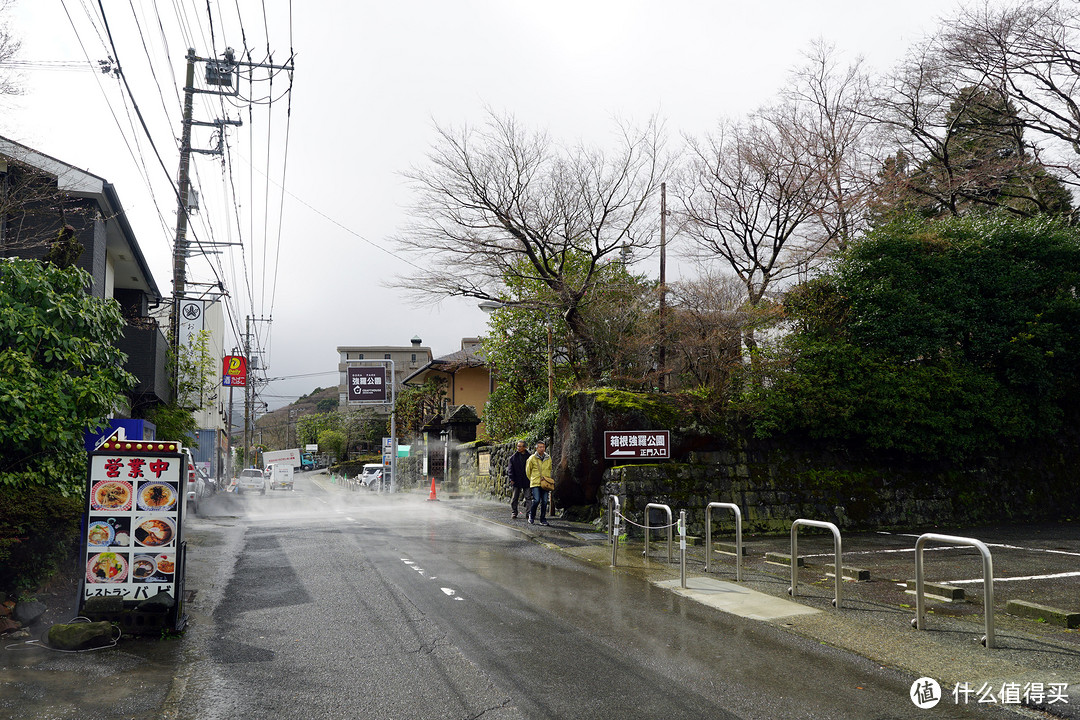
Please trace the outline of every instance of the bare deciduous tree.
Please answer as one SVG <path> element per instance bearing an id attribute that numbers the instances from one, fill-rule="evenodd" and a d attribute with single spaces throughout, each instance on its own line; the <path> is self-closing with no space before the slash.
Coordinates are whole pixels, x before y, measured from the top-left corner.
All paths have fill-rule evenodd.
<path id="1" fill-rule="evenodd" d="M 1080 154 L 1080 107 L 1077 99 L 1080 94 L 1080 4 L 1066 0 L 1040 0 L 1036 2 L 1010 5 L 1003 7 L 986 2 L 966 8 L 943 28 L 940 38 L 943 58 L 957 68 L 966 72 L 969 78 L 976 77 L 1010 101 L 1026 128 L 1041 135 L 1063 141 L 1076 154 Z"/>
<path id="2" fill-rule="evenodd" d="M 718 131 L 702 141 L 688 140 L 689 166 L 684 172 L 676 191 L 681 206 L 676 213 L 680 229 L 707 256 L 719 255 L 730 266 L 744 286 L 750 304 L 759 303 L 773 284 L 801 272 L 824 248 L 821 240 L 808 231 L 817 215 L 824 180 L 807 148 L 793 141 L 793 134 L 785 130 L 786 117 L 760 112 L 745 122 L 723 122 Z"/>
<path id="3" fill-rule="evenodd" d="M 870 122 L 866 111 L 871 98 L 868 76 L 863 72 L 861 59 L 842 67 L 836 48 L 819 40 L 811 44 L 804 63 L 792 72 L 789 84 L 781 94 L 783 102 L 774 112 L 785 118 L 779 129 L 789 135 L 791 144 L 804 150 L 821 180 L 816 217 L 822 244 L 830 244 L 840 250 L 866 228 L 867 208 L 874 165 L 870 151 Z"/>
<path id="4" fill-rule="evenodd" d="M 91 215 L 92 209 L 86 201 L 63 189 L 64 179 L 41 168 L 35 160 L 40 156 L 19 144 L 0 138 L 0 253 L 17 254 L 28 249 L 48 245 L 56 241 L 58 231 L 70 224 L 81 225 Z M 55 163 L 55 172 L 63 174 L 65 167 L 61 163 Z"/>
<path id="5" fill-rule="evenodd" d="M 11 70 L 10 63 L 14 59 L 21 47 L 21 42 L 13 32 L 8 24 L 4 19 L 15 0 L 0 0 L 0 96 L 18 94 L 22 91 L 17 75 Z"/>
<path id="6" fill-rule="evenodd" d="M 601 269 L 625 249 L 650 247 L 656 223 L 653 201 L 663 170 L 661 129 L 655 121 L 639 131 L 622 127 L 617 151 L 610 153 L 593 147 L 559 145 L 543 132 L 528 132 L 511 117 L 491 114 L 483 127 L 454 129 L 438 126 L 438 142 L 429 155 L 427 165 L 407 174 L 418 193 L 414 224 L 397 239 L 402 247 L 429 263 L 425 270 L 397 282 L 422 298 L 458 296 L 500 301 L 507 281 L 539 282 L 549 291 L 540 303 L 563 317 L 585 357 L 589 377 L 596 378 L 600 372 L 600 352 L 580 309 L 599 280 Z"/>
<path id="7" fill-rule="evenodd" d="M 1025 94 L 1033 85 L 1015 68 L 1010 68 L 1007 58 L 1013 50 L 994 46 L 995 40 L 1010 44 L 1018 38 L 1007 38 L 1019 17 L 1028 17 L 1028 10 L 993 11 L 985 7 L 968 11 L 913 48 L 898 68 L 880 82 L 872 116 L 889 141 L 891 156 L 883 160 L 878 195 L 879 208 L 917 209 L 924 214 L 961 214 L 978 208 L 1000 208 L 1019 215 L 1067 212 L 1071 205 L 1053 163 L 1048 163 L 1044 145 L 1024 134 L 1032 128 L 1045 136 L 1046 116 L 1035 113 Z"/>
<path id="8" fill-rule="evenodd" d="M 671 284 L 671 311 L 668 330 L 674 387 L 693 389 L 708 389 L 722 394 L 726 390 L 732 373 L 741 363 L 741 339 L 749 311 L 744 306 L 744 290 L 734 278 L 707 270 L 697 278 Z"/>

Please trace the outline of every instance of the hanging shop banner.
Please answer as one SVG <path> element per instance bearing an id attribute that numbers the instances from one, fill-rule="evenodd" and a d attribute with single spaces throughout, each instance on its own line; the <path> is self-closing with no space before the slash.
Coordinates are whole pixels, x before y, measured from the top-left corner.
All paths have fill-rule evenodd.
<path id="1" fill-rule="evenodd" d="M 605 431 L 605 459 L 662 459 L 670 457 L 670 431 Z"/>
<path id="2" fill-rule="evenodd" d="M 223 358 L 222 386 L 241 387 L 246 386 L 247 376 L 247 364 L 245 356 L 229 355 Z"/>
<path id="3" fill-rule="evenodd" d="M 186 456 L 177 442 L 108 440 L 89 457 L 82 559 L 83 572 L 81 602 L 93 597 L 118 597 L 125 601 L 143 601 L 163 591 L 177 598 L 183 589 L 182 541 L 186 488 Z"/>
<path id="4" fill-rule="evenodd" d="M 386 368 L 382 366 L 353 366 L 347 368 L 348 396 L 348 403 L 388 403 L 388 397 L 386 385 Z"/>
<path id="5" fill-rule="evenodd" d="M 199 333 L 203 331 L 205 326 L 205 302 L 201 300 L 184 300 L 180 302 L 179 313 L 180 317 L 179 324 L 179 340 L 182 347 L 192 346 L 197 342 Z"/>

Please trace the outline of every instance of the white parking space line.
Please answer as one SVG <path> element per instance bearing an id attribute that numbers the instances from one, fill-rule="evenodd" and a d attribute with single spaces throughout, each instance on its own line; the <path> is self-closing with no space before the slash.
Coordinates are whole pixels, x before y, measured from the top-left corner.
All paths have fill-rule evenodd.
<path id="1" fill-rule="evenodd" d="M 844 551 L 844 556 L 898 553 L 911 553 L 915 552 L 915 547 L 910 548 L 892 549 L 853 551 Z M 924 552 L 964 549 L 972 549 L 968 546 L 933 546 L 924 548 Z M 823 557 L 827 557 L 831 558 L 835 557 L 835 553 L 819 553 L 817 554 L 803 554 L 799 556 L 806 558 Z"/>
<path id="2" fill-rule="evenodd" d="M 1019 546 L 1008 544 L 986 542 L 987 547 L 1025 552 L 1053 554 L 1076 557 L 1080 557 L 1080 552 L 1076 552 L 1044 548 Z M 844 556 L 898 553 L 915 553 L 915 547 L 909 548 L 881 549 L 872 550 L 844 551 Z M 953 550 L 965 550 L 975 554 L 973 549 L 969 546 L 935 546 L 924 547 L 924 552 L 931 552 Z M 810 558 L 823 557 L 834 557 L 834 553 L 817 553 L 815 554 L 804 554 L 800 557 Z M 894 534 L 899 536 L 919 538 L 919 535 L 909 534 Z M 895 535 L 887 532 L 881 531 L 876 534 Z"/>
<path id="3" fill-rule="evenodd" d="M 1052 574 L 1014 577 L 994 577 L 994 583 L 1016 581 L 1045 580 L 1080 576 L 1080 570 L 1073 572 L 1068 572 Z M 983 582 L 982 578 L 976 579 L 954 580 L 944 581 L 946 584 L 951 585 L 974 584 Z"/>
<path id="4" fill-rule="evenodd" d="M 1069 556 L 1080 557 L 1080 552 L 1074 552 L 1032 547 L 1024 547 L 1006 544 L 987 543 L 988 547 L 1034 552 L 1039 552 L 1053 554 L 1057 554 Z"/>

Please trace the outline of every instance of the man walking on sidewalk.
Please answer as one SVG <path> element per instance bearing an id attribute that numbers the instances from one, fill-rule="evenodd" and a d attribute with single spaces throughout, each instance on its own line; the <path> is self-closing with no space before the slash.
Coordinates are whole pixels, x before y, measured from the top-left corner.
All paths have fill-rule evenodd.
<path id="1" fill-rule="evenodd" d="M 519 500 L 524 499 L 526 516 L 529 511 L 529 479 L 526 473 L 526 466 L 528 455 L 526 442 L 519 440 L 516 445 L 516 451 L 509 459 L 507 469 L 507 475 L 512 487 L 511 503 L 512 518 L 517 519 Z"/>
<path id="2" fill-rule="evenodd" d="M 546 453 L 546 444 L 539 441 L 536 445 L 536 452 L 530 456 L 526 464 L 526 470 L 532 494 L 532 502 L 528 511 L 528 519 L 530 524 L 534 524 L 537 506 L 540 510 L 540 524 L 547 527 L 546 515 L 550 490 L 555 486 L 552 477 L 552 465 L 551 456 Z"/>

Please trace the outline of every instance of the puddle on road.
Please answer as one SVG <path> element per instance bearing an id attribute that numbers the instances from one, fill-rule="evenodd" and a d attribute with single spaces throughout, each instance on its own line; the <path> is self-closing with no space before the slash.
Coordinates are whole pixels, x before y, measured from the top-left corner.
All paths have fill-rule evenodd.
<path id="1" fill-rule="evenodd" d="M 180 647 L 178 640 L 122 639 L 119 647 L 86 653 L 68 654 L 37 647 L 17 647 L 0 651 L 0 718 L 48 718 L 52 720 L 112 720 L 119 717 L 141 720 L 157 720 L 172 680 L 172 669 L 177 663 Z"/>

